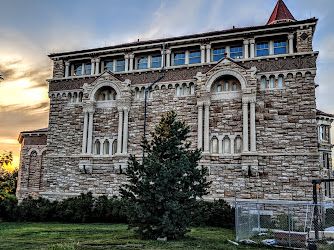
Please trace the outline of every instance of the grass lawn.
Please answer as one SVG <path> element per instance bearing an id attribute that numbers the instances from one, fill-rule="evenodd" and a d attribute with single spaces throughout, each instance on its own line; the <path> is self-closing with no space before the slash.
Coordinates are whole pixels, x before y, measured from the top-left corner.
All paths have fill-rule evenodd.
<path id="1" fill-rule="evenodd" d="M 105 249 L 257 249 L 256 247 L 246 246 L 235 246 L 227 242 L 227 239 L 234 240 L 235 236 L 232 230 L 217 228 L 203 227 L 193 228 L 186 238 L 181 240 L 164 242 L 153 240 L 141 240 L 136 237 L 133 230 L 127 230 L 127 225 L 121 224 L 71 224 L 49 223 L 0 223 L 0 249 L 90 249 L 94 248 Z"/>

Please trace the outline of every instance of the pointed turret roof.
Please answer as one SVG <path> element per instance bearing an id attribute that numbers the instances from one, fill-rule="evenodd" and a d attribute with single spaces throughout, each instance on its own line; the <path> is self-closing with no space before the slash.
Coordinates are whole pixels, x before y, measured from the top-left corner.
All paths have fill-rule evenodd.
<path id="1" fill-rule="evenodd" d="M 278 0 L 274 10 L 267 23 L 267 25 L 275 24 L 281 22 L 289 22 L 296 21 L 296 20 L 291 13 L 283 1 L 284 0 Z"/>

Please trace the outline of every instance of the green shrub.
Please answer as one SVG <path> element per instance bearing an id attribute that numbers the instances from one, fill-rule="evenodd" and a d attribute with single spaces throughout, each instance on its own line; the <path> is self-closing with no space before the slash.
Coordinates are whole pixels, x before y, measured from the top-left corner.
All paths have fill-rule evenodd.
<path id="1" fill-rule="evenodd" d="M 128 223 L 126 210 L 127 202 L 124 200 L 122 200 L 115 197 L 110 198 L 109 200 L 107 196 L 101 196 L 95 200 L 93 212 L 94 216 L 94 221 L 98 222 L 111 223 Z"/>
<path id="2" fill-rule="evenodd" d="M 209 226 L 225 228 L 229 229 L 234 228 L 235 224 L 235 209 L 228 204 L 228 203 L 223 200 L 219 199 L 212 202 L 207 202 L 207 206 L 204 211 L 208 213 L 208 218 L 205 222 L 205 224 Z"/>
<path id="3" fill-rule="evenodd" d="M 18 201 L 15 195 L 11 194 L 5 194 L 3 198 L 4 199 L 0 199 L 0 220 L 7 221 L 16 221 L 16 213 Z"/>

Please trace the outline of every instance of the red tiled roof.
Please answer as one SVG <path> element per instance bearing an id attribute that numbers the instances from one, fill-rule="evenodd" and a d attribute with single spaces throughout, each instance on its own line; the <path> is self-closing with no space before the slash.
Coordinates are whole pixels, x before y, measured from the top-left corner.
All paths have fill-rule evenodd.
<path id="1" fill-rule="evenodd" d="M 317 115 L 320 115 L 334 118 L 334 114 L 332 114 L 326 113 L 322 111 L 317 109 L 316 112 Z"/>
<path id="2" fill-rule="evenodd" d="M 283 1 L 284 0 L 278 0 L 278 1 L 271 16 L 270 17 L 267 23 L 267 25 L 273 24 L 277 23 L 274 21 L 281 20 L 287 20 L 287 19 L 291 20 L 296 21 L 296 20 L 291 13 Z"/>

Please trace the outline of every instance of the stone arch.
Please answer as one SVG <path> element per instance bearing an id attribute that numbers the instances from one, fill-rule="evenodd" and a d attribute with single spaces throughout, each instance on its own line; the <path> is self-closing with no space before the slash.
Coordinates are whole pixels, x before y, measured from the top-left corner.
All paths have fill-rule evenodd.
<path id="1" fill-rule="evenodd" d="M 92 90 L 89 96 L 89 98 L 91 101 L 95 101 L 95 94 L 103 87 L 110 87 L 114 89 L 118 97 L 122 96 L 121 95 L 120 89 L 118 85 L 116 83 L 109 81 L 105 81 L 107 82 L 102 82 L 96 85 Z"/>
<path id="2" fill-rule="evenodd" d="M 243 75 L 239 72 L 235 70 L 230 69 L 228 70 L 221 70 L 213 74 L 208 80 L 206 84 L 207 92 L 211 92 L 211 87 L 214 82 L 220 77 L 222 76 L 229 75 L 234 76 L 240 82 L 242 90 L 243 89 L 245 89 L 247 84 L 246 85 L 247 81 Z"/>

